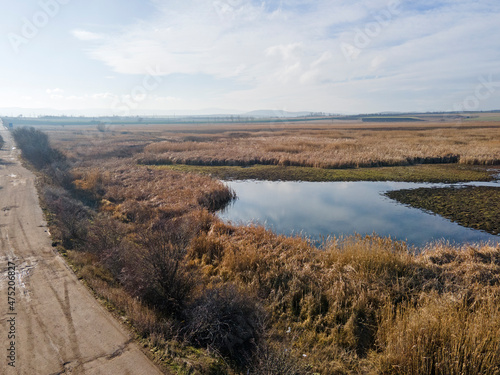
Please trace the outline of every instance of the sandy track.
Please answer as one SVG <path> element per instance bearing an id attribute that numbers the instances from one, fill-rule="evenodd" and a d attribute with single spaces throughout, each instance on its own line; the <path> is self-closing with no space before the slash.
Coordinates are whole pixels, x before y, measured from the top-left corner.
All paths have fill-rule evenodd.
<path id="1" fill-rule="evenodd" d="M 69 269 L 62 258 L 54 252 L 34 186 L 34 175 L 23 167 L 18 160 L 18 152 L 7 129 L 0 122 L 0 134 L 6 142 L 0 153 L 0 350 L 0 374 L 48 375 L 53 374 L 101 374 L 109 375 L 162 374 L 131 340 L 130 335 L 120 325 L 92 296 Z M 14 290 L 9 288 L 9 262 L 17 267 L 11 278 L 15 280 L 15 304 L 12 298 L 9 305 L 8 293 Z M 13 358 L 8 358 L 13 345 L 15 354 L 15 367 L 9 366 Z"/>

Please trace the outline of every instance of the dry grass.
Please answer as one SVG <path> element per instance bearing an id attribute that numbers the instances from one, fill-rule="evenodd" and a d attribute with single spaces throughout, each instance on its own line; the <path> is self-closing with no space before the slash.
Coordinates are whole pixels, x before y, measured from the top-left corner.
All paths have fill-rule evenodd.
<path id="1" fill-rule="evenodd" d="M 84 127 L 55 127 L 50 129 L 51 141 L 71 159 L 79 161 L 93 159 L 126 158 L 133 157 L 146 164 L 167 164 L 176 163 L 198 165 L 234 165 L 245 166 L 255 164 L 304 166 L 326 168 L 367 167 L 453 162 L 484 165 L 498 164 L 500 160 L 500 122 L 473 120 L 461 123 L 439 122 L 432 120 L 418 123 L 369 124 L 357 122 L 336 122 L 294 123 L 185 125 L 181 126 L 168 125 L 114 126 L 111 131 L 103 133 L 94 128 Z"/>
<path id="2" fill-rule="evenodd" d="M 301 363 L 313 365 L 314 370 L 322 374 L 362 372 L 407 373 L 460 373 L 457 368 L 470 369 L 463 364 L 482 368 L 487 373 L 500 365 L 498 318 L 500 287 L 500 248 L 486 245 L 461 249 L 444 244 L 435 244 L 422 255 L 411 255 L 404 244 L 377 237 L 351 237 L 332 241 L 322 250 L 316 249 L 300 238 L 279 237 L 260 228 L 230 227 L 220 223 L 214 225 L 209 233 L 191 244 L 190 260 L 201 267 L 208 283 L 235 282 L 252 289 L 264 302 L 271 314 L 272 338 L 277 343 L 284 342 L 297 353 L 306 354 Z M 426 372 L 427 366 L 443 368 L 443 372 Z M 432 353 L 431 359 L 417 354 Z M 458 311 L 455 315 L 449 314 L 454 308 Z M 414 354 L 410 357 L 407 352 L 414 350 Z M 466 332 L 458 333 L 463 326 Z"/>
<path id="3" fill-rule="evenodd" d="M 134 165 L 130 161 L 115 159 L 115 160 L 88 167 L 78 167 L 73 170 L 74 182 L 76 187 L 94 195 L 101 200 L 102 209 L 110 213 L 116 217 L 136 222 L 144 222 L 180 216 L 194 210 L 205 209 L 213 210 L 218 209 L 234 197 L 234 193 L 221 182 L 210 177 L 164 170 L 153 169 Z"/>
<path id="4" fill-rule="evenodd" d="M 193 141 L 193 137 L 182 133 L 170 135 L 166 141 L 153 143 L 144 148 L 144 153 L 137 158 L 140 162 L 146 164 L 174 164 L 232 166 L 246 166 L 255 164 L 316 167 L 323 168 L 343 168 L 406 165 L 425 163 L 454 163 L 488 165 L 500 163 L 500 124 L 469 123 L 465 126 L 440 125 L 435 123 L 418 126 L 403 124 L 395 124 L 384 127 L 361 128 L 354 126 L 350 128 L 323 127 L 286 128 L 273 132 L 255 129 L 237 132 L 221 129 L 218 134 L 198 133 L 198 141 Z"/>
<path id="5" fill-rule="evenodd" d="M 448 296 L 428 295 L 416 307 L 406 305 L 398 308 L 395 313 L 390 312 L 383 317 L 384 321 L 379 330 L 378 337 L 383 355 L 379 355 L 379 373 L 392 374 L 500 374 L 500 361 L 498 357 L 500 350 L 500 310 L 497 296 L 475 308 L 472 313 L 470 308 L 464 301 L 457 301 L 454 296 Z"/>

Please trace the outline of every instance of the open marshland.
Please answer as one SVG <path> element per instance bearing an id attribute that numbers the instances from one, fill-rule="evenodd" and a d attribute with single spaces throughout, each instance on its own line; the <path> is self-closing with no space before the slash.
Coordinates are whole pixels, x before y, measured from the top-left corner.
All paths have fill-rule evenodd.
<path id="1" fill-rule="evenodd" d="M 217 178 L 238 178 L 248 171 L 253 179 L 307 180 L 312 181 L 344 180 L 440 182 L 491 181 L 500 160 L 500 123 L 494 120 L 444 121 L 435 120 L 406 123 L 371 123 L 330 121 L 255 124 L 111 125 L 106 127 L 48 124 L 36 127 L 47 132 L 50 143 L 36 141 L 44 138 L 34 129 L 28 136 L 34 142 L 21 146 L 25 158 L 38 171 L 40 195 L 51 227 L 54 245 L 66 257 L 77 274 L 113 312 L 127 322 L 157 362 L 176 374 L 267 374 L 270 368 L 276 374 L 401 374 L 498 373 L 500 361 L 500 246 L 492 243 L 462 244 L 433 243 L 421 247 L 415 255 L 408 244 L 376 235 L 348 235 L 328 240 L 319 248 L 300 236 L 279 235 L 260 226 L 240 226 L 223 222 L 215 213 L 233 200 L 235 192 Z M 467 197 L 425 193 L 417 201 L 432 200 L 432 206 L 423 208 L 447 216 L 447 204 L 454 200 L 482 201 L 499 191 L 490 191 Z M 497 205 L 486 214 L 499 218 Z M 484 217 L 474 212 L 472 219 L 484 222 Z M 345 221 L 364 215 L 360 210 L 354 217 L 346 216 Z"/>
<path id="2" fill-rule="evenodd" d="M 446 123 L 424 123 L 420 125 L 402 123 L 369 125 L 365 124 L 329 124 L 321 123 L 299 126 L 295 124 L 290 126 L 278 125 L 274 128 L 256 127 L 250 130 L 243 128 L 200 129 L 195 132 L 173 134 L 160 142 L 156 142 L 146 146 L 143 154 L 138 156 L 140 163 L 157 165 L 166 164 L 177 164 L 219 166 L 235 166 L 270 165 L 311 167 L 328 169 L 411 165 L 415 164 L 454 163 L 469 165 L 485 165 L 498 164 L 500 160 L 500 141 L 498 137 L 498 124 L 486 122 Z"/>
<path id="3" fill-rule="evenodd" d="M 113 156 L 113 150 L 121 150 L 122 156 L 133 153 L 139 163 L 154 165 L 241 166 L 268 165 L 310 167 L 330 169 L 456 163 L 462 165 L 497 165 L 500 160 L 499 122 L 478 120 L 457 122 L 448 120 L 441 122 L 426 121 L 415 123 L 372 123 L 329 121 L 278 123 L 232 124 L 138 125 L 111 125 L 102 127 L 101 133 L 94 126 L 44 126 L 53 132 L 53 139 L 63 147 L 65 143 L 72 146 L 90 147 L 103 156 Z M 80 148 L 68 147 L 68 151 L 78 157 Z"/>

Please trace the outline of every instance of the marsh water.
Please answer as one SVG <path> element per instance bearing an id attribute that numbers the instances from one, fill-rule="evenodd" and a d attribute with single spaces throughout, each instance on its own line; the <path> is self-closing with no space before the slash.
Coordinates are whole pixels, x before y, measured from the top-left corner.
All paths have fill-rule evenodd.
<path id="1" fill-rule="evenodd" d="M 282 182 L 260 181 L 231 181 L 226 182 L 236 193 L 238 198 L 218 214 L 223 220 L 237 224 L 260 224 L 280 234 L 301 234 L 314 240 L 319 240 L 324 237 L 358 234 L 362 235 L 375 233 L 398 240 L 406 240 L 409 244 L 419 247 L 436 240 L 444 240 L 456 243 L 491 241 L 499 244 L 500 237 L 476 230 L 464 227 L 440 216 L 400 204 L 384 195 L 386 191 L 424 187 L 443 187 L 451 185 L 416 183 L 392 182 Z M 500 183 L 473 183 L 473 185 L 489 185 L 500 187 Z"/>

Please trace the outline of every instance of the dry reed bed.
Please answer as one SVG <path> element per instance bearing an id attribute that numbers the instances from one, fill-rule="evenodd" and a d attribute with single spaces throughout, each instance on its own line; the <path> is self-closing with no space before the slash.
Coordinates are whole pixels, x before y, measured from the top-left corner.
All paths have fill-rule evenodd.
<path id="1" fill-rule="evenodd" d="M 134 165 L 121 160 L 105 162 L 99 166 L 76 168 L 73 172 L 75 187 L 90 192 L 101 199 L 102 209 L 112 213 L 117 217 L 126 217 L 133 221 L 146 221 L 151 220 L 153 216 L 165 218 L 175 217 L 196 209 L 216 210 L 234 198 L 234 192 L 221 182 L 206 176 L 146 168 Z"/>
<path id="2" fill-rule="evenodd" d="M 432 244 L 420 255 L 411 255 L 404 244 L 377 237 L 351 237 L 332 241 L 322 250 L 316 249 L 300 238 L 278 236 L 258 227 L 234 227 L 216 223 L 209 232 L 193 241 L 188 256 L 191 262 L 201 267 L 208 283 L 234 282 L 245 289 L 254 291 L 269 309 L 272 331 L 270 340 L 294 352 L 298 359 L 306 353 L 302 361 L 313 365 L 314 370 L 322 374 L 343 373 L 417 373 L 428 374 L 473 373 L 496 373 L 500 366 L 500 247 L 485 245 L 454 247 L 444 244 Z"/>
<path id="3" fill-rule="evenodd" d="M 153 143 L 145 147 L 144 153 L 138 156 L 139 162 L 146 164 L 232 165 L 246 166 L 255 164 L 304 166 L 326 168 L 363 167 L 402 165 L 425 163 L 443 163 L 458 162 L 468 164 L 500 164 L 500 127 L 454 127 L 434 128 L 427 125 L 417 129 L 400 124 L 399 127 L 365 129 L 344 129 L 326 128 L 284 129 L 275 132 L 263 131 L 228 131 L 217 134 L 197 134 L 196 136 L 184 134 L 173 134 L 166 141 Z"/>

